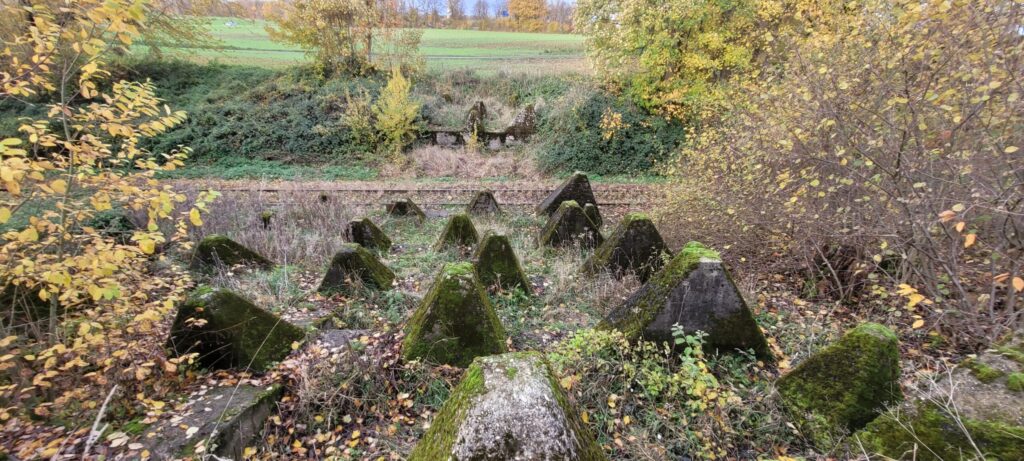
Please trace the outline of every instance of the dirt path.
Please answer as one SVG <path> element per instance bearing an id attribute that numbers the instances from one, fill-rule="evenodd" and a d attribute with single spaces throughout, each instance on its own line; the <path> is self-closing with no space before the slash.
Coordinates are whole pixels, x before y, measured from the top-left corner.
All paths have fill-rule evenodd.
<path id="1" fill-rule="evenodd" d="M 515 181 L 499 182 L 485 181 L 430 182 L 401 180 L 385 181 L 257 181 L 235 180 L 175 180 L 167 182 L 183 190 L 212 188 L 226 194 L 259 193 L 288 195 L 298 193 L 320 194 L 324 198 L 356 205 L 373 205 L 386 203 L 407 196 L 422 205 L 442 206 L 447 205 L 462 205 L 468 202 L 477 191 L 485 189 L 492 190 L 501 205 L 518 206 L 532 206 L 541 202 L 561 182 L 557 181 Z M 655 203 L 665 196 L 665 186 L 661 184 L 645 184 L 595 183 L 593 188 L 599 205 L 635 207 L 644 207 Z"/>

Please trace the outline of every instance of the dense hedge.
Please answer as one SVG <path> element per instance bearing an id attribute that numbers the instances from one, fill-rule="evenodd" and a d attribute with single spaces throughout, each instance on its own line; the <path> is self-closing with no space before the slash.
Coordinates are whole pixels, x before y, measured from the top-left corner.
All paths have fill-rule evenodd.
<path id="1" fill-rule="evenodd" d="M 684 139 L 685 131 L 682 125 L 645 112 L 634 104 L 624 99 L 596 89 L 589 89 L 569 95 L 541 119 L 541 137 L 544 144 L 539 148 L 538 160 L 542 168 L 548 171 L 564 171 L 579 170 L 599 174 L 615 174 L 649 172 L 657 163 L 668 159 Z M 621 116 L 621 127 L 609 138 L 605 138 L 601 125 L 602 118 L 608 109 Z"/>
<path id="2" fill-rule="evenodd" d="M 146 147 L 158 152 L 166 152 L 180 145 L 190 146 L 194 151 L 191 158 L 203 162 L 235 157 L 307 164 L 347 162 L 358 159 L 366 149 L 352 142 L 349 131 L 341 122 L 346 90 L 353 91 L 361 86 L 376 94 L 380 87 L 380 81 L 372 79 L 346 79 L 324 80 L 306 68 L 295 68 L 278 72 L 255 68 L 219 65 L 201 65 L 177 61 L 142 61 L 125 64 L 118 72 L 136 79 L 149 78 L 156 84 L 159 93 L 173 108 L 187 111 L 190 116 L 183 126 L 149 142 Z"/>

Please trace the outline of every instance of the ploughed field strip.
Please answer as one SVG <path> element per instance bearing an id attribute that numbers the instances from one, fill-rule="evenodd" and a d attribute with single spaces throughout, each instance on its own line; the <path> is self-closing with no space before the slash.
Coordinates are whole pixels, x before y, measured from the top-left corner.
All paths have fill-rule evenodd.
<path id="1" fill-rule="evenodd" d="M 459 256 L 442 264 L 395 333 L 339 328 L 330 320 L 299 324 L 254 304 L 246 294 L 200 286 L 179 308 L 167 344 L 171 356 L 193 355 L 206 372 L 243 371 L 254 378 L 236 385 L 204 387 L 189 398 L 196 405 L 211 409 L 163 420 L 146 429 L 145 445 L 167 459 L 206 454 L 238 459 L 259 442 L 262 429 L 286 394 L 284 378 L 274 367 L 303 348 L 328 346 L 343 351 L 344 359 L 356 363 L 366 349 L 358 343 L 369 335 L 397 337 L 395 360 L 445 365 L 461 372 L 461 379 L 407 455 L 411 460 L 606 460 L 608 454 L 539 349 L 517 347 L 490 294 L 517 289 L 522 301 L 539 296 L 507 235 L 478 231 L 476 225 L 503 213 L 502 194 L 523 189 L 476 190 L 462 196 L 464 211 L 439 213 L 414 199 L 410 188 L 403 196 L 386 203 L 384 218 L 420 228 L 429 220 L 443 220 L 445 225 L 428 249 Z M 851 434 L 873 451 L 900 458 L 918 439 L 903 436 L 897 425 L 910 424 L 944 453 L 957 453 L 969 448 L 996 455 L 996 459 L 1023 459 L 1021 406 L 991 405 L 991 400 L 976 397 L 992 394 L 1013 403 L 1012 393 L 1024 391 L 1024 338 L 1012 338 L 951 376 L 941 386 L 967 386 L 975 391 L 956 402 L 964 413 L 956 422 L 981 433 L 973 439 L 958 437 L 952 416 L 928 394 L 905 400 L 900 385 L 899 339 L 893 331 L 879 324 L 863 323 L 781 376 L 774 385 L 789 421 L 815 446 L 826 451 Z M 621 332 L 628 341 L 654 341 L 681 350 L 688 345 L 672 341 L 678 332 L 703 337 L 703 348 L 710 354 L 746 353 L 769 365 L 777 359 L 748 302 L 715 250 L 693 241 L 675 251 L 667 246 L 650 217 L 635 211 L 616 218 L 600 212 L 599 194 L 583 173 L 577 173 L 532 204 L 532 213 L 545 222 L 531 243 L 546 252 L 568 247 L 587 253 L 576 271 L 581 276 L 636 277 L 641 285 L 592 327 Z M 362 292 L 393 293 L 403 288 L 388 261 L 395 252 L 426 250 L 403 248 L 365 215 L 340 230 L 348 242 L 337 248 L 316 291 L 335 300 Z M 210 235 L 198 244 L 189 266 L 199 274 L 245 266 L 267 272 L 279 264 L 223 235 Z M 360 192 L 387 200 L 382 190 L 321 189 L 343 196 Z M 901 404 L 910 420 L 895 421 L 884 411 Z M 453 194 L 464 190 L 454 187 L 423 192 Z M 613 229 L 603 230 L 601 222 L 617 223 Z"/>

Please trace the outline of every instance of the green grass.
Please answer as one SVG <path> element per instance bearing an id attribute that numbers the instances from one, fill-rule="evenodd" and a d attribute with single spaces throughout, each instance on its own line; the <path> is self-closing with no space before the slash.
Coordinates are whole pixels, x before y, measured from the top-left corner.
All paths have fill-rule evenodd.
<path id="1" fill-rule="evenodd" d="M 563 34 L 438 29 L 425 29 L 420 48 L 430 70 L 449 70 L 467 68 L 489 71 L 513 68 L 518 71 L 534 71 L 542 73 L 556 73 L 585 70 L 583 36 Z M 209 18 L 209 29 L 213 36 L 222 42 L 222 49 L 205 48 L 195 49 L 170 48 L 163 50 L 199 62 L 217 62 L 279 68 L 304 62 L 307 58 L 300 48 L 272 41 L 266 31 L 266 21 L 223 18 Z M 235 21 L 233 28 L 226 25 L 228 21 Z"/>

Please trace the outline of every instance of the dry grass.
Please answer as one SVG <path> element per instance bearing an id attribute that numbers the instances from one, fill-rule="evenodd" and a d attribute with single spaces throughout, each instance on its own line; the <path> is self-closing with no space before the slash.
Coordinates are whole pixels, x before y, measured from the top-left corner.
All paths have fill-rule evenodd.
<path id="1" fill-rule="evenodd" d="M 533 158 L 514 148 L 510 148 L 493 151 L 488 149 L 450 148 L 429 145 L 414 148 L 407 155 L 408 165 L 387 165 L 382 168 L 381 175 L 388 178 L 427 178 L 448 177 L 464 179 L 475 179 L 500 177 L 511 179 L 535 179 L 540 177 Z"/>

